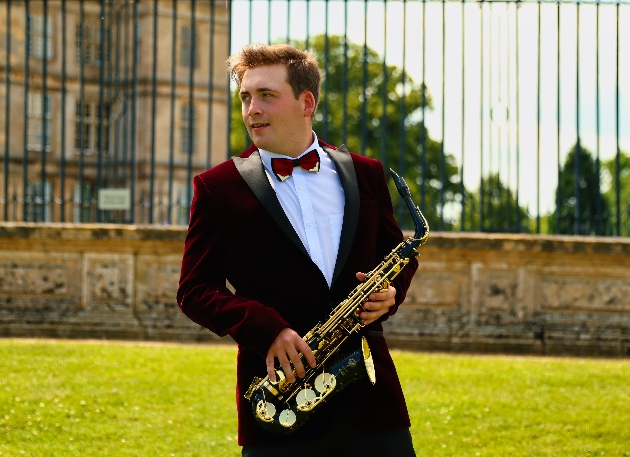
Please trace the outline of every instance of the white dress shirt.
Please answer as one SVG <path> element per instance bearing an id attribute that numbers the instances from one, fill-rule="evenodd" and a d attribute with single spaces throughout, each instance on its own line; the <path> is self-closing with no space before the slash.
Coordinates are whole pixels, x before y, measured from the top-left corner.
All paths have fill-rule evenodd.
<path id="1" fill-rule="evenodd" d="M 291 176 L 281 183 L 272 172 L 271 158 L 294 158 L 259 149 L 261 159 L 269 181 L 274 189 L 284 211 L 313 261 L 320 268 L 330 288 L 335 266 L 343 222 L 345 198 L 343 188 L 334 163 L 328 154 L 319 146 L 316 134 L 313 132 L 314 142 L 298 158 L 315 148 L 320 156 L 320 172 L 310 172 L 296 166 Z"/>

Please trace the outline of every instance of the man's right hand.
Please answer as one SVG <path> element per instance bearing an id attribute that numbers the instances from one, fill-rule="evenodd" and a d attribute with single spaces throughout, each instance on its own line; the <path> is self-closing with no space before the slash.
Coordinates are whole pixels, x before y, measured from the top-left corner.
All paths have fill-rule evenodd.
<path id="1" fill-rule="evenodd" d="M 285 328 L 277 336 L 270 347 L 267 354 L 266 361 L 268 376 L 272 382 L 276 382 L 275 362 L 277 358 L 288 381 L 292 383 L 296 380 L 291 364 L 293 364 L 296 374 L 302 379 L 305 375 L 305 369 L 300 356 L 300 352 L 304 357 L 311 368 L 315 368 L 316 364 L 316 360 L 310 348 L 302 338 L 296 332 L 289 328 Z"/>

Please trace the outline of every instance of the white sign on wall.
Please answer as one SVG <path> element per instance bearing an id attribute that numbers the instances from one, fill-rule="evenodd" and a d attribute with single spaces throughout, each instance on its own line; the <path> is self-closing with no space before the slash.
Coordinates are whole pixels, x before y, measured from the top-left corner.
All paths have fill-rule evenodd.
<path id="1" fill-rule="evenodd" d="M 131 202 L 130 189 L 126 188 L 124 189 L 99 189 L 98 198 L 98 210 L 131 210 Z"/>

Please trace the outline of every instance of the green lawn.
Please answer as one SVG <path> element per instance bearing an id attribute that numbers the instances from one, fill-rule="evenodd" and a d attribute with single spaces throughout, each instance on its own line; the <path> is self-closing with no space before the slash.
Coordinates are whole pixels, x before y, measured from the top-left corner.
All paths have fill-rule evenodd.
<path id="1" fill-rule="evenodd" d="M 240 456 L 236 439 L 236 420 L 234 391 L 236 347 L 220 346 L 15 340 L 0 340 L 0 456 L 213 456 Z M 412 433 L 418 456 L 630 456 L 630 361 L 429 354 L 393 351 L 412 417 Z"/>

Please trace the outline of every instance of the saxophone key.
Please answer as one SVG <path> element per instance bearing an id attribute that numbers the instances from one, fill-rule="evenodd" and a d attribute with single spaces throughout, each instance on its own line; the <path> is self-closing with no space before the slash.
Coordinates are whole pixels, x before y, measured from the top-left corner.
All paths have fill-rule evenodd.
<path id="1" fill-rule="evenodd" d="M 257 404 L 256 413 L 259 419 L 263 420 L 265 422 L 273 422 L 273 418 L 276 413 L 276 409 L 274 404 L 260 400 Z"/>
<path id="2" fill-rule="evenodd" d="M 336 380 L 335 376 L 330 373 L 322 373 L 315 379 L 315 388 L 322 396 L 326 394 L 334 389 L 336 385 Z"/>
<path id="3" fill-rule="evenodd" d="M 289 428 L 293 426 L 295 424 L 296 420 L 296 416 L 294 412 L 293 411 L 289 409 L 285 409 L 280 413 L 279 418 L 279 423 L 284 427 Z"/>
<path id="4" fill-rule="evenodd" d="M 298 393 L 296 397 L 296 401 L 298 409 L 302 411 L 309 411 L 313 407 L 316 402 L 317 398 L 318 398 L 316 394 L 313 390 L 309 388 L 305 388 Z"/>

